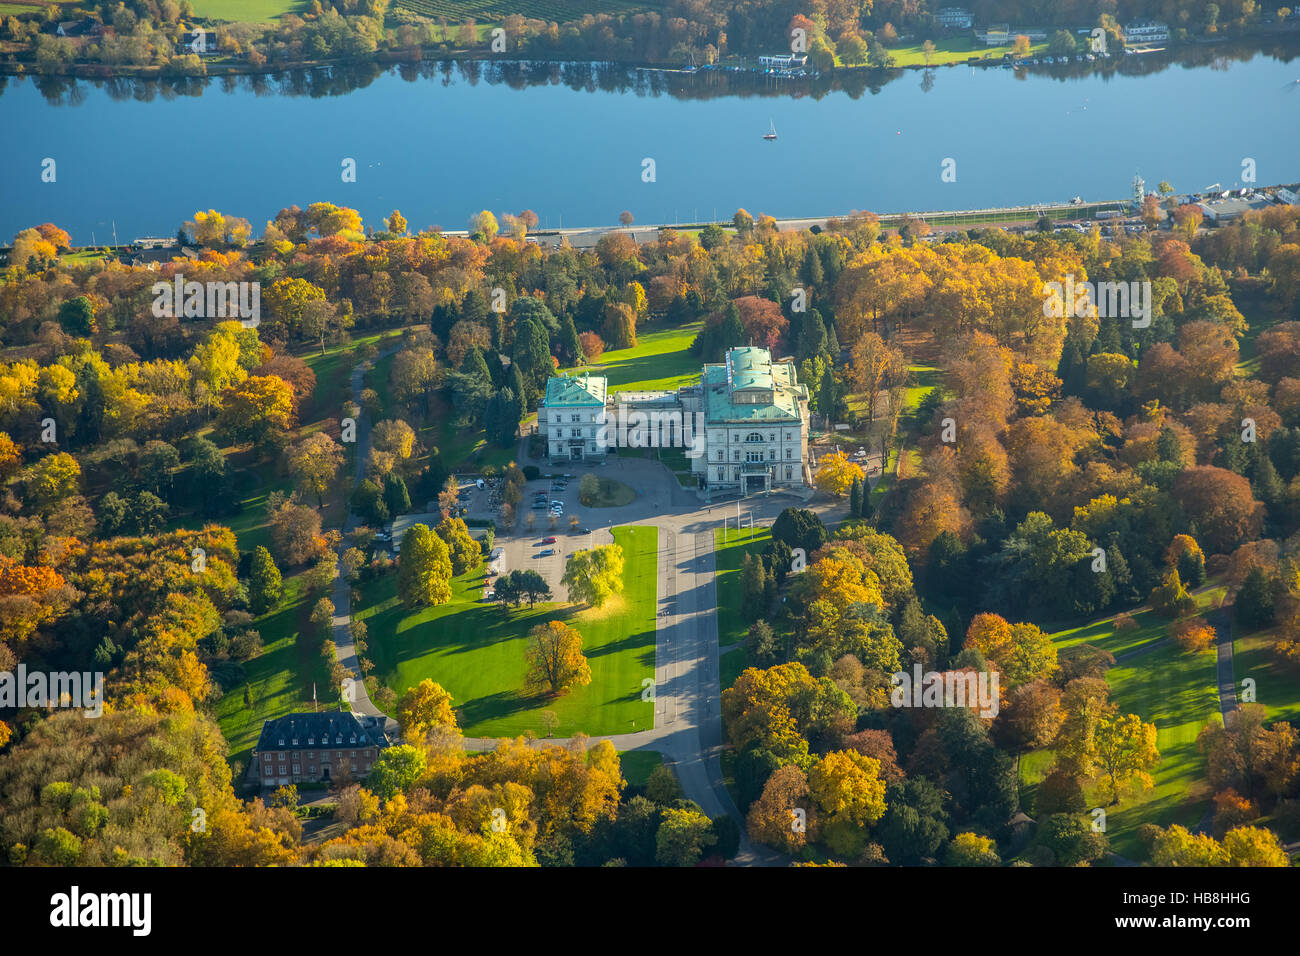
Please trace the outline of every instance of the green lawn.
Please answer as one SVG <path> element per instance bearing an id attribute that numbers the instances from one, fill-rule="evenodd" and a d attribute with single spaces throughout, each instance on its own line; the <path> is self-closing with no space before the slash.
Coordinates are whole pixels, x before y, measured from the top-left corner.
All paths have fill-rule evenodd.
<path id="1" fill-rule="evenodd" d="M 625 551 L 625 593 L 600 612 L 550 604 L 505 611 L 498 605 L 480 602 L 482 574 L 475 570 L 455 579 L 451 603 L 410 612 L 396 598 L 394 573 L 363 586 L 362 608 L 357 615 L 369 626 L 369 653 L 380 681 L 398 693 L 428 677 L 452 693 L 462 729 L 469 736 L 511 736 L 531 730 L 543 736 L 540 711 L 553 710 L 559 719 L 553 735 L 624 733 L 653 727 L 653 703 L 641 700 L 643 679 L 655 676 L 657 528 L 640 526 L 614 528 L 615 540 Z M 581 632 L 593 682 L 556 699 L 532 696 L 524 692 L 526 633 L 531 627 L 559 617 Z"/>
<path id="2" fill-rule="evenodd" d="M 770 543 L 770 529 L 755 527 L 752 532 L 748 527 L 742 527 L 738 533 L 734 526 L 727 529 L 725 542 L 723 528 L 715 529 L 715 561 L 719 643 L 722 648 L 744 641 L 749 626 L 741 612 L 742 600 L 740 571 L 746 554 L 759 555 Z"/>
<path id="3" fill-rule="evenodd" d="M 648 781 L 650 775 L 655 769 L 663 764 L 662 754 L 656 751 L 628 751 L 619 753 L 622 774 L 629 786 L 638 787 L 644 787 Z"/>
<path id="4" fill-rule="evenodd" d="M 1300 721 L 1300 671 L 1281 665 L 1269 648 L 1280 637 L 1273 629 L 1234 637 L 1234 679 L 1240 696 L 1242 679 L 1250 678 L 1255 681 L 1256 702 L 1265 706 L 1268 721 L 1284 720 L 1294 724 Z"/>
<path id="5" fill-rule="evenodd" d="M 912 382 L 907 389 L 904 403 L 903 414 L 909 416 L 913 416 L 921 402 L 932 391 L 939 385 L 942 373 L 939 368 L 931 366 L 913 365 L 909 370 L 911 374 Z"/>
<path id="6" fill-rule="evenodd" d="M 937 41 L 929 62 L 933 65 L 942 65 L 950 63 L 965 63 L 971 56 L 1000 58 L 1006 53 L 1011 52 L 1011 45 L 996 47 L 986 46 L 969 35 L 944 38 Z M 887 48 L 895 60 L 895 65 L 900 67 L 926 65 L 927 61 L 921 43 L 911 45 Z M 1048 46 L 1047 40 L 1031 44 L 1030 55 L 1034 56 L 1046 54 Z"/>
<path id="7" fill-rule="evenodd" d="M 1158 728 L 1157 746 L 1162 758 L 1153 771 L 1154 788 L 1145 791 L 1124 793 L 1120 805 L 1108 808 L 1107 834 L 1114 850 L 1122 855 L 1140 860 L 1144 851 L 1137 842 L 1136 831 L 1144 823 L 1196 825 L 1205 811 L 1209 794 L 1204 781 L 1205 761 L 1195 745 L 1198 734 L 1219 710 L 1214 649 L 1190 655 L 1168 641 L 1108 670 L 1106 678 L 1111 688 L 1111 702 L 1123 713 L 1135 713 Z M 1165 637 L 1170 621 L 1148 610 L 1133 615 L 1139 627 L 1115 632 L 1111 618 L 1051 635 L 1059 650 L 1087 643 L 1119 655 Z M 1051 760 L 1038 753 L 1022 760 L 1022 789 L 1029 796 Z M 1223 589 L 1211 586 L 1195 596 L 1203 611 Z M 1093 806 L 1106 804 L 1100 783 L 1088 792 Z"/>
<path id="8" fill-rule="evenodd" d="M 288 13 L 301 13 L 309 7 L 307 0 L 192 0 L 191 4 L 196 18 L 237 22 L 269 22 Z"/>
<path id="9" fill-rule="evenodd" d="M 1205 759 L 1196 746 L 1197 735 L 1218 711 L 1215 650 L 1211 649 L 1193 655 L 1170 644 L 1111 669 L 1106 676 L 1112 690 L 1111 699 L 1121 713 L 1136 713 L 1158 727 L 1157 744 L 1161 757 L 1152 774 L 1155 784 L 1152 789 L 1124 797 L 1118 807 L 1108 808 L 1107 833 L 1113 849 L 1126 857 L 1141 858 L 1143 851 L 1136 837 L 1137 828 L 1146 822 L 1167 826 L 1178 823 L 1191 828 L 1202 818 L 1210 796 L 1204 779 Z"/>
<path id="10" fill-rule="evenodd" d="M 265 720 L 312 708 L 313 682 L 320 705 L 330 709 L 337 705 L 338 695 L 328 684 L 328 670 L 319 654 L 320 640 L 302 631 L 314 600 L 301 594 L 300 577 L 285 580 L 285 598 L 279 608 L 257 619 L 255 625 L 263 638 L 263 653 L 243 665 L 253 698 L 252 709 L 244 705 L 244 686 L 236 686 L 216 702 L 216 715 L 220 727 L 230 746 L 231 760 L 245 760 L 256 743 Z"/>
<path id="11" fill-rule="evenodd" d="M 743 671 L 749 666 L 747 652 L 743 646 L 736 646 L 731 649 L 722 653 L 719 662 L 720 689 L 725 690 L 731 687 Z"/>
<path id="12" fill-rule="evenodd" d="M 1050 635 L 1059 650 L 1082 644 L 1089 644 L 1107 651 L 1117 656 L 1165 636 L 1170 620 L 1160 616 L 1148 609 L 1132 615 L 1138 627 L 1119 631 L 1113 629 L 1114 616 L 1078 627 L 1055 632 Z M 1212 608 L 1214 600 L 1227 590 L 1222 586 L 1213 586 L 1194 594 L 1199 610 L 1203 613 Z"/>
<path id="13" fill-rule="evenodd" d="M 579 502 L 585 507 L 621 507 L 631 503 L 636 498 L 636 491 L 629 486 L 616 480 L 600 477 L 598 481 L 599 485 L 597 492 L 592 500 Z"/>
<path id="14" fill-rule="evenodd" d="M 666 390 L 698 380 L 700 372 L 700 360 L 690 354 L 689 348 L 703 323 L 697 322 L 677 328 L 639 334 L 637 344 L 634 348 L 606 351 L 595 365 L 586 367 L 586 371 L 607 376 L 609 391 Z M 581 372 L 583 367 L 567 370 L 571 373 Z"/>

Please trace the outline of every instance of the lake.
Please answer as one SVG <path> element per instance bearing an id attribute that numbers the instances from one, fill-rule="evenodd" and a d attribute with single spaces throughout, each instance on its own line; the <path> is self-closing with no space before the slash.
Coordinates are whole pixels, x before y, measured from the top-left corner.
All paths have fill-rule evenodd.
<path id="1" fill-rule="evenodd" d="M 516 66 L 432 64 L 371 71 L 358 81 L 340 82 L 328 73 L 160 85 L 156 82 L 8 79 L 0 96 L 0 237 L 48 220 L 68 229 L 76 243 L 126 241 L 141 235 L 170 235 L 200 207 L 248 218 L 256 231 L 283 206 L 328 201 L 357 208 L 371 227 L 397 207 L 412 225 L 462 229 L 474 211 L 516 212 L 531 207 L 549 227 L 613 224 L 626 208 L 643 224 L 727 219 L 739 207 L 780 217 L 971 208 L 1127 197 L 1133 174 L 1186 191 L 1239 183 L 1245 158 L 1253 159 L 1259 185 L 1300 180 L 1300 63 L 1263 54 L 1200 65 L 1154 60 L 1135 71 L 1114 63 L 1105 71 L 955 67 L 903 72 L 879 86 L 803 88 L 758 78 L 712 90 L 706 79 L 619 70 L 615 82 L 584 65 L 535 67 L 529 83 Z M 56 160 L 56 182 L 41 182 L 42 160 Z M 343 159 L 356 162 L 356 183 L 340 180 Z M 646 159 L 654 160 L 654 182 L 642 180 Z M 955 182 L 940 177 L 949 158 Z M 771 123 L 779 139 L 763 141 Z"/>

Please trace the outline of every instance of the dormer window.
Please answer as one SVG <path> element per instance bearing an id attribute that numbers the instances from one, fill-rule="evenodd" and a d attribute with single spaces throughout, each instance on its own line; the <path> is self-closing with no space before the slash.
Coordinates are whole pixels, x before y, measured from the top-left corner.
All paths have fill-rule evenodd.
<path id="1" fill-rule="evenodd" d="M 298 738 L 294 737 L 296 738 L 292 738 L 292 746 L 298 746 L 299 742 Z"/>

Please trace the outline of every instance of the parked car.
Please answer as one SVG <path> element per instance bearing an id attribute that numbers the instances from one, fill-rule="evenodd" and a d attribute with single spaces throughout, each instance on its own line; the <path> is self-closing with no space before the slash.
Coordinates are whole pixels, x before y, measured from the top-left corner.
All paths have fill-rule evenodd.
<path id="1" fill-rule="evenodd" d="M 554 544 L 558 541 L 554 536 L 549 536 L 542 539 L 541 543 L 548 545 Z"/>
<path id="2" fill-rule="evenodd" d="M 554 549 L 548 548 L 538 552 L 538 557 L 544 557 L 553 555 L 555 553 Z"/>

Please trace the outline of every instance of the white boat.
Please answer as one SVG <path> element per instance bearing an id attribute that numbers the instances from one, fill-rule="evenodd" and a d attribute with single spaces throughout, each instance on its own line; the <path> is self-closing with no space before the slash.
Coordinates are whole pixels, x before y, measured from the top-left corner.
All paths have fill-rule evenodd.
<path id="1" fill-rule="evenodd" d="M 770 119 L 770 130 L 766 135 L 765 133 L 762 139 L 770 141 L 777 139 L 777 134 L 774 125 Z"/>

